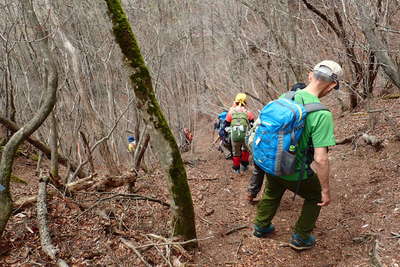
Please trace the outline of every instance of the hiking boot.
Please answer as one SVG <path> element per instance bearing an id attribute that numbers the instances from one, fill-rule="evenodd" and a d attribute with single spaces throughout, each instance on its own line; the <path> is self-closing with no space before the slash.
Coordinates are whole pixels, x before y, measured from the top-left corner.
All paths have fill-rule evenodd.
<path id="1" fill-rule="evenodd" d="M 232 166 L 232 169 L 234 173 L 240 174 L 240 166 L 238 169 L 236 166 Z"/>
<path id="2" fill-rule="evenodd" d="M 248 166 L 246 165 L 241 165 L 240 169 L 242 173 L 243 172 L 246 172 L 248 170 Z"/>
<path id="3" fill-rule="evenodd" d="M 267 236 L 275 231 L 275 228 L 273 224 L 271 224 L 267 227 L 260 227 L 256 225 L 254 225 L 254 230 L 253 234 L 255 237 L 262 238 Z"/>
<path id="4" fill-rule="evenodd" d="M 232 169 L 235 171 L 233 172 L 240 173 L 240 157 L 234 156 L 233 155 L 232 159 L 233 164 Z"/>
<path id="5" fill-rule="evenodd" d="M 292 238 L 289 244 L 290 247 L 297 251 L 305 250 L 314 247 L 316 241 L 315 237 L 311 235 L 306 239 L 301 238 L 300 235 L 295 233 L 295 234 L 292 235 Z"/>

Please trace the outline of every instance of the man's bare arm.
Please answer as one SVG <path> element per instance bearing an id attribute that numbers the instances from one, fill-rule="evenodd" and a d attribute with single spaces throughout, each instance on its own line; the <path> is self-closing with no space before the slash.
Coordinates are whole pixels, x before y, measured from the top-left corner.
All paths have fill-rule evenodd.
<path id="1" fill-rule="evenodd" d="M 314 153 L 314 160 L 311 165 L 311 167 L 316 173 L 320 182 L 322 189 L 322 202 L 317 204 L 320 206 L 328 206 L 331 200 L 330 197 L 329 177 L 330 171 L 328 154 L 328 150 L 325 146 L 320 148 L 315 148 Z"/>

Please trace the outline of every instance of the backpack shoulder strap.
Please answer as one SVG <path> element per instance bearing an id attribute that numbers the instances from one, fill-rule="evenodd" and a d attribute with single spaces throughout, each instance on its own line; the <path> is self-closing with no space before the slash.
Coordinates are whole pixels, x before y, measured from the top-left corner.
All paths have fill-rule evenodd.
<path id="1" fill-rule="evenodd" d="M 292 100 L 294 100 L 294 99 L 296 92 L 294 91 L 290 91 L 286 93 L 284 97 L 284 98 Z"/>
<path id="2" fill-rule="evenodd" d="M 316 103 L 304 104 L 303 105 L 308 114 L 309 113 L 322 110 L 330 111 L 324 104 L 317 102 Z M 295 91 L 290 91 L 286 93 L 284 97 L 287 99 L 294 100 L 295 96 L 297 92 Z"/>
<path id="3" fill-rule="evenodd" d="M 308 104 L 304 104 L 304 107 L 307 112 L 308 113 L 309 113 L 322 110 L 330 111 L 324 104 L 320 103 L 312 103 Z"/>

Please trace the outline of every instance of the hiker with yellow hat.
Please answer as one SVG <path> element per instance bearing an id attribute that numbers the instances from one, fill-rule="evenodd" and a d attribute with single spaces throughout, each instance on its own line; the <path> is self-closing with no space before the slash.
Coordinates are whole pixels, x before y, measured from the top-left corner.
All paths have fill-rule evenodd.
<path id="1" fill-rule="evenodd" d="M 232 168 L 235 173 L 240 173 L 240 171 L 245 171 L 248 169 L 249 161 L 249 150 L 245 143 L 245 137 L 247 132 L 250 128 L 250 126 L 254 121 L 254 114 L 247 109 L 246 94 L 242 93 L 238 93 L 235 98 L 233 105 L 230 109 L 227 115 L 226 120 L 226 124 L 229 128 L 230 132 L 232 147 L 232 158 L 233 164 Z"/>

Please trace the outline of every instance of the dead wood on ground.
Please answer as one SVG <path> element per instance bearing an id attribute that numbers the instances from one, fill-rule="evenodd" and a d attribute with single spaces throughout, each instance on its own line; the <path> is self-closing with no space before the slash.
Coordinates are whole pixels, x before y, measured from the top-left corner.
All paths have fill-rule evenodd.
<path id="1" fill-rule="evenodd" d="M 118 176 L 106 176 L 98 177 L 94 175 L 79 180 L 68 184 L 65 187 L 66 190 L 72 193 L 77 191 L 86 190 L 92 189 L 98 191 L 105 191 L 136 181 L 136 174 L 132 173 L 128 173 Z M 13 205 L 14 213 L 30 206 L 34 204 L 37 200 L 37 196 L 30 196 L 21 198 L 15 201 Z M 55 190 L 51 190 L 48 192 L 49 196 L 53 196 L 57 191 Z"/>
<path id="2" fill-rule="evenodd" d="M 43 176 L 41 175 L 39 183 L 39 187 L 37 199 L 37 218 L 40 237 L 41 242 L 41 246 L 44 252 L 53 260 L 57 262 L 58 266 L 68 266 L 64 260 L 57 258 L 57 254 L 59 251 L 52 243 L 48 227 L 47 214 L 48 216 L 47 205 L 47 189 L 46 189 L 48 181 L 48 177 Z"/>

